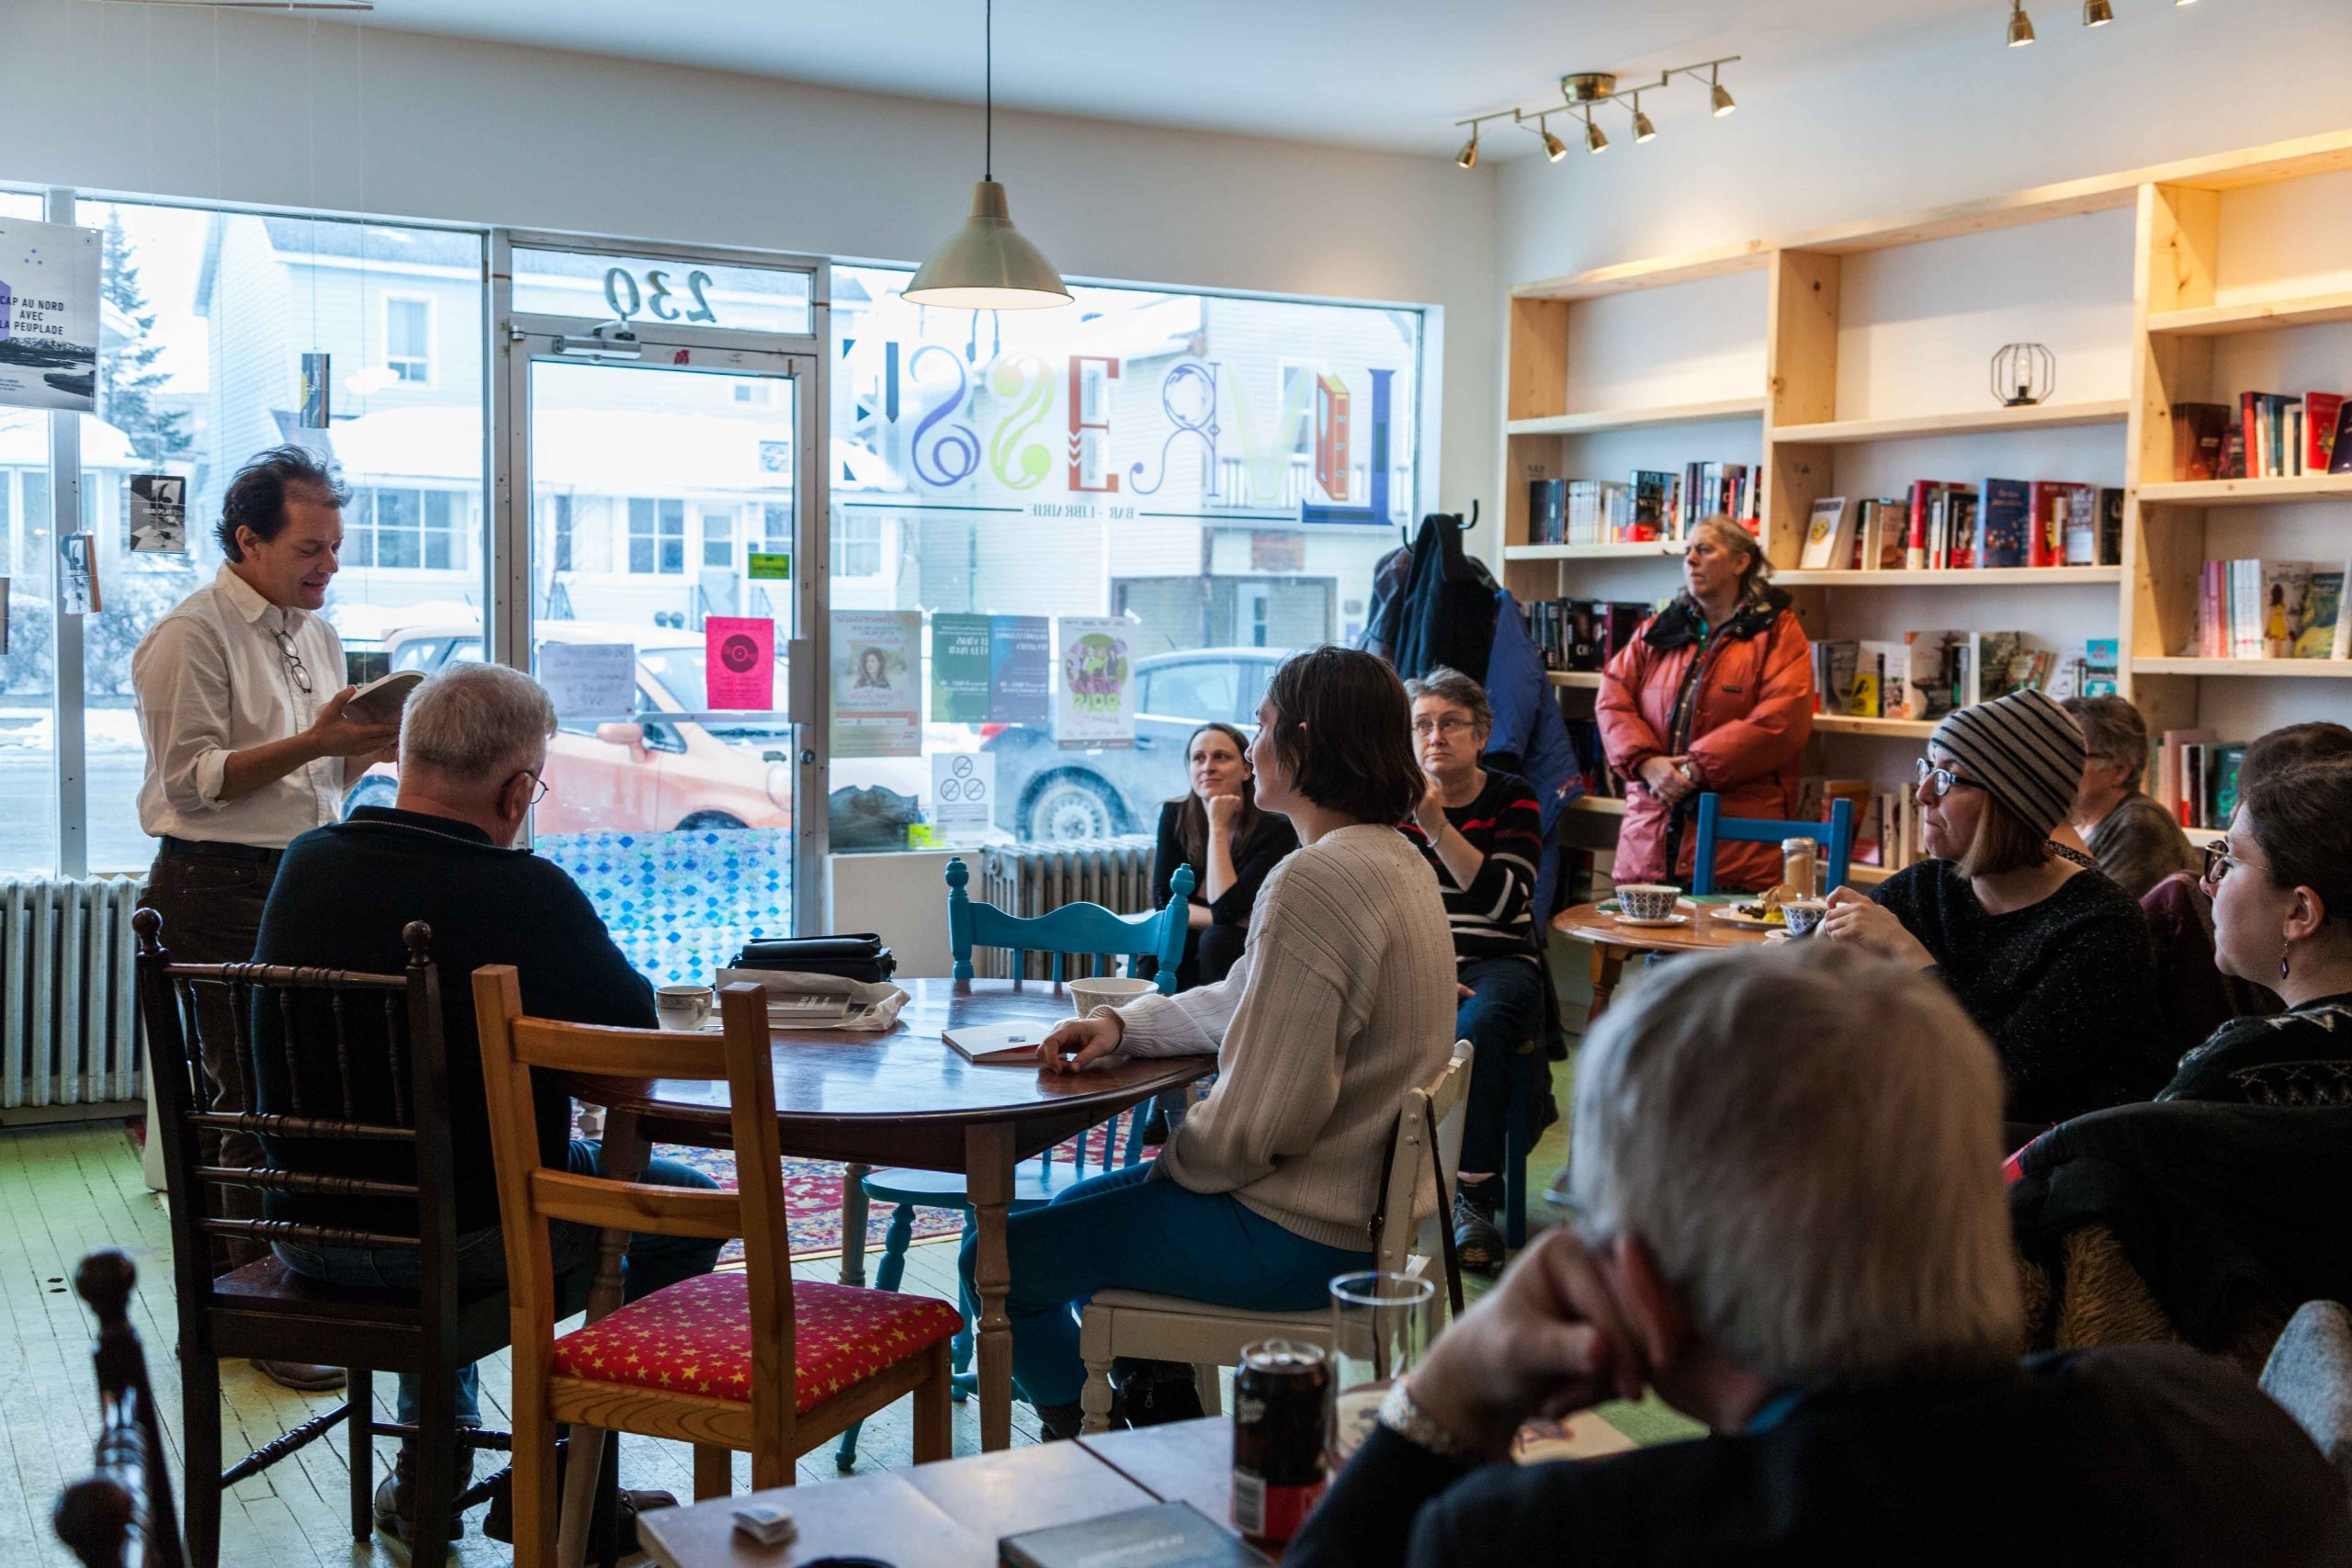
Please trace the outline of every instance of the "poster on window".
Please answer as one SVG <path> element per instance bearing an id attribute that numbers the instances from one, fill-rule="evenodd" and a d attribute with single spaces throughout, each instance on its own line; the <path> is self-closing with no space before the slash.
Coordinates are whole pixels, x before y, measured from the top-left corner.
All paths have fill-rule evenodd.
<path id="1" fill-rule="evenodd" d="M 989 617 L 990 639 L 989 723 L 1046 726 L 1052 721 L 1051 672 L 1053 645 L 1049 616 L 994 615 Z"/>
<path id="2" fill-rule="evenodd" d="M 711 710 L 769 712 L 775 709 L 775 646 L 774 619 L 712 615 L 705 620 L 707 707 Z"/>
<path id="3" fill-rule="evenodd" d="M 1124 618 L 1059 617 L 1056 621 L 1057 664 L 1056 738 L 1063 748 L 1130 747 L 1134 744 L 1136 706 L 1132 663 L 1127 638 L 1132 627 Z"/>
<path id="4" fill-rule="evenodd" d="M 101 267 L 101 234 L 96 229 L 0 218 L 0 405 L 88 413 L 95 412 Z"/>
<path id="5" fill-rule="evenodd" d="M 932 616 L 932 720 L 936 723 L 978 724 L 989 723 L 991 664 L 991 618 L 984 615 L 937 613 Z"/>
<path id="6" fill-rule="evenodd" d="M 186 478 L 164 474 L 135 474 L 129 477 L 129 519 L 130 549 L 136 553 L 186 553 L 185 501 Z"/>
<path id="7" fill-rule="evenodd" d="M 913 757 L 921 753 L 922 615 L 920 611 L 835 611 L 831 615 L 832 753 L 841 758 Z"/>

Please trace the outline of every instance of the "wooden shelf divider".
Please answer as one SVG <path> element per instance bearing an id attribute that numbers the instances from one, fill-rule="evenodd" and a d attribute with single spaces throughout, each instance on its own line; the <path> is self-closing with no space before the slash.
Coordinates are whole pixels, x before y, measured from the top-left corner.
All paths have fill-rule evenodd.
<path id="1" fill-rule="evenodd" d="M 1891 570 L 1788 569 L 1776 571 L 1772 581 L 1788 586 L 1816 586 L 1963 588 L 1995 589 L 2115 584 L 2121 581 L 2120 566 L 2097 567 L 2014 568 L 1926 570 Z"/>
<path id="2" fill-rule="evenodd" d="M 1598 671 L 1552 671 L 1547 672 L 1547 679 L 1552 685 L 1564 688 L 1599 690 L 1602 683 L 1603 674 Z"/>
<path id="3" fill-rule="evenodd" d="M 2255 679 L 2352 679 L 2352 660 L 2288 659 L 2217 659 L 2188 657 L 2141 657 L 2130 660 L 2133 672 L 2140 674 Z"/>
<path id="4" fill-rule="evenodd" d="M 1701 402 L 1560 414 L 1511 420 L 1507 423 L 1507 434 L 1515 436 L 1575 434 L 1758 417 L 1763 412 L 1764 400 L 1760 396 Z"/>
<path id="5" fill-rule="evenodd" d="M 2116 399 L 1903 417 L 1847 420 L 1775 425 L 1773 441 L 1795 445 L 1835 445 L 1883 440 L 1999 433 L 2021 430 L 2126 423 L 2130 410 L 2129 400 Z"/>
<path id="6" fill-rule="evenodd" d="M 1934 732 L 1939 721 L 1867 717 L 1818 713 L 1814 716 L 1812 728 L 1815 733 L 1890 738 L 1926 738 Z"/>
<path id="7" fill-rule="evenodd" d="M 2341 291 L 2151 313 L 2147 327 L 2150 334 L 2230 335 L 2352 320 L 2352 291 Z"/>
<path id="8" fill-rule="evenodd" d="M 2144 482 L 2138 488 L 2141 504 L 2223 507 L 2352 499 L 2352 473 L 2288 478 L 2236 479 L 2193 481 Z"/>

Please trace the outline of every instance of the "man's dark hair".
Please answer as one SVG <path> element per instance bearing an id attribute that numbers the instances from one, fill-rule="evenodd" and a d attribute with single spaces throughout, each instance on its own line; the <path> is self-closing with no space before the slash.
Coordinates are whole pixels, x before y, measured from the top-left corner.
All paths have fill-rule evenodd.
<path id="1" fill-rule="evenodd" d="M 1377 823 L 1399 823 L 1419 799 L 1427 786 L 1411 748 L 1410 706 L 1402 683 L 1387 663 L 1371 653 L 1328 645 L 1295 654 L 1277 667 L 1265 697 L 1271 709 L 1272 745 L 1295 788 L 1323 808 Z"/>
<path id="2" fill-rule="evenodd" d="M 2335 722 L 2316 721 L 2286 726 L 2266 733 L 2248 744 L 2239 769 L 2247 788 L 2256 780 L 2267 777 L 2282 770 L 2316 762 L 2352 760 L 2352 729 Z"/>
<path id="3" fill-rule="evenodd" d="M 214 530 L 227 558 L 234 562 L 244 558 L 235 540 L 240 527 L 250 528 L 258 538 L 266 542 L 277 536 L 287 524 L 287 491 L 291 487 L 302 487 L 338 508 L 347 503 L 350 495 L 336 464 L 305 447 L 289 444 L 257 454 L 236 473 L 223 495 L 221 518 Z"/>
<path id="4" fill-rule="evenodd" d="M 2272 886 L 2282 891 L 2306 886 L 2318 894 L 2330 925 L 2352 919 L 2352 762 L 2326 761 L 2283 768 L 2255 779 L 2246 788 L 2243 811 L 2248 831 L 2265 855 Z"/>

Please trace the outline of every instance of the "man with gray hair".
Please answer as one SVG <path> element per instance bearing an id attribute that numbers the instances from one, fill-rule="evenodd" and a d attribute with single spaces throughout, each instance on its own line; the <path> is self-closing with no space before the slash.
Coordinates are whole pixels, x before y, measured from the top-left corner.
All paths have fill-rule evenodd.
<path id="1" fill-rule="evenodd" d="M 303 833 L 288 847 L 262 918 L 255 962 L 392 973 L 405 968 L 402 927 L 420 919 L 431 929 L 430 955 L 440 972 L 452 1141 L 459 1290 L 503 1283 L 505 1265 L 470 974 L 487 964 L 517 966 L 526 1012 L 572 1022 L 651 1028 L 656 1021 L 650 985 L 629 966 L 582 892 L 553 863 L 514 845 L 533 805 L 545 794 L 548 747 L 558 719 L 548 694 L 530 676 L 496 664 L 463 663 L 419 683 L 405 705 L 395 806 L 356 808 L 346 820 Z M 333 1283 L 398 1290 L 417 1287 L 418 1252 L 277 1244 L 286 1268 Z M 273 1193 L 264 1199 L 267 1218 L 398 1233 L 414 1228 L 413 1202 Z M 626 1292 L 631 1300 L 715 1265 L 718 1242 L 640 1235 L 626 1254 Z M 273 1152 L 319 1174 L 412 1181 L 398 1145 L 302 1143 Z M 571 1139 L 569 1099 L 547 1090 L 535 1105 L 543 1161 L 585 1173 L 599 1168 L 601 1145 Z M 258 1110 L 289 1111 L 297 1101 L 275 1014 L 266 1009 L 255 1022 Z M 308 1104 L 335 1103 L 341 1091 L 331 1029 L 300 1031 L 294 1071 Z M 376 1492 L 377 1525 L 397 1539 L 408 1540 L 413 1452 L 403 1442 L 399 1466 Z M 554 1267 L 560 1275 L 594 1267 L 595 1232 L 560 1222 L 550 1226 Z M 388 1120 L 391 1090 L 387 1067 L 353 1053 L 362 1120 Z M 644 1181 L 709 1188 L 712 1180 L 689 1168 L 656 1158 Z M 469 1367 L 455 1392 L 458 1425 L 480 1426 L 476 1377 Z M 414 1378 L 400 1378 L 399 1420 L 414 1422 L 419 1400 Z"/>
<path id="2" fill-rule="evenodd" d="M 2018 1359 L 2022 1314 L 2001 1171 L 2002 1072 L 1986 1039 L 1933 977 L 1836 944 L 1810 941 L 1691 959 L 1655 974 L 1587 1037 L 1578 1065 L 1566 1228 L 1545 1234 L 1386 1399 L 1377 1425 L 1284 1557 L 1291 1568 L 1435 1568 L 1489 1563 L 1849 1562 L 2352 1563 L 2352 1522 L 2342 1486 L 2308 1438 L 2239 1371 L 2178 1347 L 2140 1346 Z M 1521 1467 L 1503 1463 L 1519 1426 L 1647 1390 L 1709 1427 L 1710 1437 L 1591 1461 Z"/>
<path id="3" fill-rule="evenodd" d="M 2141 784 L 2148 759 L 2148 736 L 2144 721 L 2132 703 L 2117 695 L 2067 698 L 2062 705 L 2078 724 L 2085 740 L 2088 759 L 2068 819 L 2074 833 L 2105 874 L 2137 901 L 2174 872 L 2199 872 L 2202 859 L 2165 807 L 2143 792 Z"/>

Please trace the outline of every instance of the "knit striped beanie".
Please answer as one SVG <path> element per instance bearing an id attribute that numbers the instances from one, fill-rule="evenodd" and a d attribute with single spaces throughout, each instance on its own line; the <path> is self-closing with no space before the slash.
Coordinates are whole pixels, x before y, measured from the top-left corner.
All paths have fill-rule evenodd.
<path id="1" fill-rule="evenodd" d="M 2079 726 L 2062 705 L 2038 689 L 2026 689 L 1992 701 L 1954 710 L 1934 731 L 1931 741 L 1958 761 L 1969 780 L 1980 784 L 2034 832 L 2046 835 L 2066 816 L 2079 790 L 2086 761 L 2086 749 Z"/>

